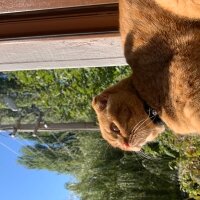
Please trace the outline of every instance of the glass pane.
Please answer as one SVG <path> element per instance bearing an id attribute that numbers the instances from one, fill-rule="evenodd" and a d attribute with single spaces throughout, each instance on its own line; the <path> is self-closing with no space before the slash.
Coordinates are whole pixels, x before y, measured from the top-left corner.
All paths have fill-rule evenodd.
<path id="1" fill-rule="evenodd" d="M 57 199 L 81 199 L 98 200 L 111 199 L 115 200 L 156 199 L 183 199 L 188 197 L 197 199 L 200 194 L 199 185 L 199 164 L 200 140 L 196 137 L 176 137 L 168 131 L 164 133 L 154 142 L 144 146 L 141 152 L 124 152 L 112 147 L 103 140 L 97 126 L 96 116 L 91 107 L 91 101 L 94 96 L 109 86 L 128 76 L 131 72 L 128 66 L 117 67 L 72 69 L 10 72 L 0 74 L 0 88 L 1 92 L 0 107 L 0 136 L 1 178 L 4 189 L 2 195 L 4 200 L 17 199 L 23 200 Z"/>

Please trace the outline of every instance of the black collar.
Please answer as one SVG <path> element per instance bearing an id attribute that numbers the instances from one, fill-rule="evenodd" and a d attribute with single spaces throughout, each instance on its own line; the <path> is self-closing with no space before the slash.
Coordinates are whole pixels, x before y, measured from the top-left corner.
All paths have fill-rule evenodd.
<path id="1" fill-rule="evenodd" d="M 154 124 L 163 125 L 164 123 L 161 119 L 156 111 L 156 110 L 151 107 L 144 101 L 143 100 L 144 109 L 147 114 Z"/>
<path id="2" fill-rule="evenodd" d="M 147 114 L 154 124 L 163 125 L 164 125 L 164 123 L 161 119 L 156 111 L 156 110 L 149 106 L 145 100 L 141 97 L 138 91 L 134 86 L 133 84 L 133 86 L 134 88 L 138 97 L 143 103 L 144 109 Z"/>

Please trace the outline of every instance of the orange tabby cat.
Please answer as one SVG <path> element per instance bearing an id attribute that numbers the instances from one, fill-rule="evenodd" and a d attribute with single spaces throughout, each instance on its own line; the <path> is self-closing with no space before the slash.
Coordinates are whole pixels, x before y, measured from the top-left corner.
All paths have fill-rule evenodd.
<path id="1" fill-rule="evenodd" d="M 102 135 L 111 145 L 128 151 L 139 151 L 144 144 L 155 139 L 164 130 L 166 126 L 175 132 L 181 134 L 200 133 L 200 19 L 198 13 L 194 16 L 189 14 L 196 9 L 200 12 L 199 5 L 187 7 L 187 13 L 180 14 L 175 7 L 167 7 L 163 4 L 164 0 L 120 0 L 120 31 L 126 59 L 133 70 L 133 74 L 128 78 L 109 88 L 93 99 L 92 105 L 97 114 Z M 171 2 L 179 2 L 178 6 L 188 0 L 171 0 Z"/>
<path id="2" fill-rule="evenodd" d="M 163 8 L 177 15 L 190 18 L 193 19 L 199 19 L 200 17 L 200 1 L 198 0 L 155 0 L 155 2 Z"/>

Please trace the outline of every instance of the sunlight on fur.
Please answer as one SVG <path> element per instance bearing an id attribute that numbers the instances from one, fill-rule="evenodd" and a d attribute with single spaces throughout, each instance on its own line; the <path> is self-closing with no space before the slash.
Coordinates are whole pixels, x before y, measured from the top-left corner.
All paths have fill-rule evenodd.
<path id="1" fill-rule="evenodd" d="M 200 14 L 200 8 L 199 4 L 193 4 L 187 7 L 187 13 L 182 10 L 177 11 L 180 7 L 185 9 L 184 5 L 177 4 L 177 0 L 171 0 L 174 6 L 169 8 L 164 5 L 162 0 L 119 0 L 120 16 L 120 29 L 122 42 L 126 59 L 133 71 L 132 75 L 107 89 L 93 99 L 92 105 L 97 115 L 101 132 L 104 139 L 114 147 L 127 151 L 140 151 L 143 145 L 153 140 L 164 131 L 166 126 L 177 134 L 183 134 L 200 133 L 200 44 L 200 15 L 193 16 L 193 10 L 197 10 Z M 179 3 L 185 3 L 187 0 L 184 0 Z"/>

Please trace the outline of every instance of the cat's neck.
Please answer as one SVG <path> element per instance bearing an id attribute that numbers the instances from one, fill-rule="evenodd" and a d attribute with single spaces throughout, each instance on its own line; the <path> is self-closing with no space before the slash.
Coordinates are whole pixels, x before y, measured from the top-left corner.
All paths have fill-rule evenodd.
<path id="1" fill-rule="evenodd" d="M 166 101 L 166 94 L 167 92 L 165 87 L 167 84 L 164 77 L 165 75 L 166 74 L 162 71 L 157 72 L 155 76 L 155 72 L 150 72 L 152 73 L 145 74 L 145 70 L 138 70 L 140 71 L 135 70 L 132 75 L 132 84 L 133 86 L 137 91 L 141 99 L 147 103 L 147 104 L 158 112 L 158 114 L 161 114 L 162 108 Z"/>

